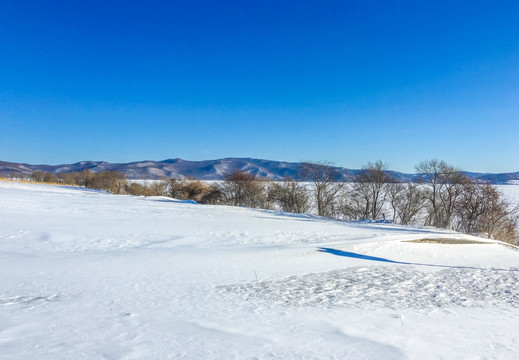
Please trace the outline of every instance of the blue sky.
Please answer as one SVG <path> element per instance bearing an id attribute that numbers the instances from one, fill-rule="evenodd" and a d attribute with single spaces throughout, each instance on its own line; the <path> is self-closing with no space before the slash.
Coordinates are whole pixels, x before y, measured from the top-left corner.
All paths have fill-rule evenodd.
<path id="1" fill-rule="evenodd" d="M 519 1 L 78 1 L 3 1 L 0 9 L 0 161 L 55 164 L 91 160 L 121 162 L 175 158 L 198 160 L 226 157 L 252 157 L 286 161 L 327 160 L 348 168 L 358 168 L 367 161 L 385 160 L 394 170 L 411 171 L 419 161 L 437 157 L 469 171 L 496 172 L 519 171 Z"/>

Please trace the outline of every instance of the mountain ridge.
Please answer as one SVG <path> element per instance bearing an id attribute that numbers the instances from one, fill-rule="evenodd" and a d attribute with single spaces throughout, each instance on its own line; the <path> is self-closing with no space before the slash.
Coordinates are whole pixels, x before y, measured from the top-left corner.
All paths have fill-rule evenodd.
<path id="1" fill-rule="evenodd" d="M 161 161 L 147 160 L 124 163 L 112 163 L 104 161 L 81 161 L 71 164 L 49 165 L 44 164 L 40 165 L 0 161 L 0 173 L 6 174 L 15 173 L 29 174 L 34 171 L 47 171 L 53 173 L 82 171 L 86 169 L 96 173 L 102 171 L 118 171 L 124 173 L 131 179 L 151 179 L 189 177 L 205 180 L 221 180 L 228 173 L 236 169 L 242 171 L 251 173 L 257 176 L 275 180 L 281 180 L 287 177 L 298 179 L 297 172 L 298 168 L 302 162 L 293 162 L 248 158 L 240 158 L 228 157 L 219 159 L 209 160 L 193 161 L 176 158 L 166 159 Z M 513 180 L 519 180 L 519 172 L 501 173 L 489 173 L 463 172 L 469 177 L 479 179 L 493 183 L 506 183 Z M 402 181 L 412 181 L 417 178 L 417 174 L 412 174 L 388 170 L 398 179 Z M 361 170 L 333 166 L 345 179 L 350 178 Z"/>

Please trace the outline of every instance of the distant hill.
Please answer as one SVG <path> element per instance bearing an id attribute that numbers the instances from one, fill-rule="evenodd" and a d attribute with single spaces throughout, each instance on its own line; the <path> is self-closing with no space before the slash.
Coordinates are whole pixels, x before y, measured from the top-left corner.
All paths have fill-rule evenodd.
<path id="1" fill-rule="evenodd" d="M 247 158 L 227 158 L 214 160 L 196 161 L 189 161 L 177 158 L 160 161 L 144 161 L 125 163 L 112 163 L 101 161 L 83 161 L 72 164 L 54 165 L 35 165 L 0 161 L 0 172 L 7 175 L 13 172 L 28 174 L 37 170 L 50 172 L 55 174 L 62 172 L 78 172 L 88 169 L 96 173 L 102 171 L 117 171 L 125 173 L 131 179 L 150 179 L 192 177 L 203 180 L 222 180 L 226 173 L 236 169 L 254 174 L 258 176 L 275 180 L 281 180 L 287 176 L 298 180 L 297 173 L 300 163 Z M 514 180 L 519 180 L 519 172 L 498 174 L 464 172 L 466 175 L 494 183 L 504 183 Z M 416 179 L 416 175 L 390 171 L 398 179 L 404 181 L 411 181 Z M 336 167 L 345 179 L 353 177 L 359 170 Z"/>

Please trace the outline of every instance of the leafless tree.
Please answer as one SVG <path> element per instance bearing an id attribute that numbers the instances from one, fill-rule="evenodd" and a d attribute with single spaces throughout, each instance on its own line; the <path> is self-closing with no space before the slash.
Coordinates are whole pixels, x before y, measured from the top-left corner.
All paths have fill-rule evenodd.
<path id="1" fill-rule="evenodd" d="M 351 211 L 355 213 L 355 218 L 360 219 L 369 219 L 376 220 L 385 218 L 384 210 L 387 198 L 387 193 L 390 183 L 395 181 L 391 175 L 386 171 L 388 166 L 380 160 L 374 163 L 370 162 L 362 167 L 361 171 L 354 177 L 350 194 L 351 202 Z"/>
<path id="2" fill-rule="evenodd" d="M 452 226 L 452 221 L 459 203 L 462 199 L 463 187 L 467 181 L 467 177 L 461 173 L 461 171 L 439 160 L 434 159 L 422 162 L 415 168 L 421 177 L 420 181 L 425 185 L 424 196 L 426 200 L 428 215 L 425 224 L 443 228 L 448 228 Z"/>
<path id="3" fill-rule="evenodd" d="M 330 162 L 306 162 L 301 164 L 298 170 L 298 175 L 301 180 L 310 182 L 313 184 L 315 200 L 318 215 L 323 216 L 332 217 L 336 214 L 338 197 L 345 183 L 341 181 L 341 175 L 336 168 L 334 168 Z"/>
<path id="4" fill-rule="evenodd" d="M 391 221 L 395 223 L 397 222 L 398 204 L 400 200 L 403 196 L 404 184 L 396 181 L 388 185 L 387 194 L 388 200 L 390 204 L 392 211 Z"/>
<path id="5" fill-rule="evenodd" d="M 344 191 L 341 192 L 340 201 L 338 206 L 342 219 L 347 220 L 361 220 L 369 218 L 366 208 L 365 203 L 361 197 L 351 192 L 351 187 L 345 186 Z"/>
<path id="6" fill-rule="evenodd" d="M 477 233 L 481 231 L 481 223 L 482 218 L 487 211 L 488 206 L 495 200 L 495 196 L 497 196 L 490 184 L 477 182 L 478 181 L 467 181 L 464 185 L 463 197 L 459 205 L 458 221 L 456 230 L 468 233 Z"/>
<path id="7" fill-rule="evenodd" d="M 464 185 L 462 201 L 459 204 L 457 230 L 469 233 L 480 233 L 492 238 L 513 243 L 516 241 L 516 230 L 518 218 L 518 210 L 517 206 L 513 207 L 504 197 L 495 186 L 488 183 L 473 180 L 467 181 Z"/>
<path id="8" fill-rule="evenodd" d="M 406 183 L 400 183 L 394 182 L 389 185 L 388 194 L 391 207 L 393 211 L 393 217 L 391 221 L 405 225 L 409 225 L 414 224 L 424 205 L 424 200 L 423 193 L 418 185 L 410 182 Z"/>
<path id="9" fill-rule="evenodd" d="M 306 213 L 309 209 L 309 194 L 307 189 L 304 184 L 297 183 L 292 178 L 285 178 L 282 183 L 274 183 L 269 194 L 275 203 L 284 211 L 298 213 Z"/>

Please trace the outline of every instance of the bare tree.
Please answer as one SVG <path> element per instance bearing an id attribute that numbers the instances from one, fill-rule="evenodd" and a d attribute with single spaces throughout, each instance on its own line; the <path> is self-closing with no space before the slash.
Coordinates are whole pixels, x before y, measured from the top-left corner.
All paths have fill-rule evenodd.
<path id="1" fill-rule="evenodd" d="M 354 177 L 350 196 L 352 201 L 351 207 L 351 211 L 356 214 L 355 218 L 376 220 L 385 218 L 384 209 L 387 198 L 387 192 L 390 183 L 394 182 L 393 177 L 386 171 L 389 166 L 381 161 L 373 163 L 370 162 L 362 167 L 361 171 Z"/>
<path id="2" fill-rule="evenodd" d="M 494 201 L 497 194 L 493 190 L 490 184 L 482 183 L 475 181 L 467 181 L 464 185 L 463 197 L 459 205 L 458 221 L 456 230 L 468 233 L 477 233 L 481 231 L 481 223 L 482 218 L 487 211 L 488 206 Z"/>
<path id="3" fill-rule="evenodd" d="M 315 201 L 317 209 L 318 215 L 322 216 L 333 217 L 337 211 L 337 205 L 338 195 L 344 187 L 344 182 L 341 181 L 341 174 L 328 162 L 306 162 L 301 164 L 298 170 L 298 175 L 301 180 L 311 182 L 314 188 Z"/>
<path id="4" fill-rule="evenodd" d="M 389 199 L 393 213 L 393 222 L 408 225 L 414 224 L 424 205 L 424 200 L 423 193 L 418 185 L 411 183 L 395 183 L 397 182 L 389 184 L 388 193 Z"/>
<path id="5" fill-rule="evenodd" d="M 389 185 L 387 191 L 388 200 L 390 204 L 392 211 L 392 215 L 391 220 L 393 223 L 397 223 L 398 204 L 400 200 L 403 196 L 404 185 L 400 182 L 394 182 L 390 184 Z"/>
<path id="6" fill-rule="evenodd" d="M 462 198 L 463 186 L 467 181 L 467 177 L 461 173 L 461 171 L 439 160 L 434 159 L 422 162 L 415 168 L 421 177 L 419 181 L 425 185 L 424 196 L 426 200 L 428 215 L 425 224 L 443 228 L 447 228 L 452 227 L 452 223 L 458 205 Z"/>
<path id="7" fill-rule="evenodd" d="M 341 214 L 343 219 L 348 220 L 361 220 L 369 218 L 365 202 L 358 194 L 353 194 L 351 190 L 345 187 L 345 191 L 342 192 L 342 196 L 340 198 L 339 210 Z"/>
<path id="8" fill-rule="evenodd" d="M 454 168 L 450 167 L 443 172 L 442 177 L 442 185 L 439 193 L 439 197 L 441 206 L 441 220 L 439 223 L 439 227 L 446 228 L 455 228 L 455 218 L 459 209 L 459 205 L 463 198 L 464 185 L 470 180 L 458 170 Z"/>
<path id="9" fill-rule="evenodd" d="M 297 183 L 292 178 L 285 178 L 282 183 L 274 183 L 269 194 L 273 200 L 282 210 L 282 211 L 298 213 L 306 213 L 309 209 L 309 194 L 307 189 L 304 184 Z"/>
<path id="10" fill-rule="evenodd" d="M 465 182 L 462 201 L 459 204 L 457 230 L 469 233 L 480 233 L 492 238 L 513 243 L 516 241 L 516 230 L 518 218 L 518 207 L 511 206 L 510 202 L 506 200 L 496 187 L 488 183 L 473 180 Z"/>

